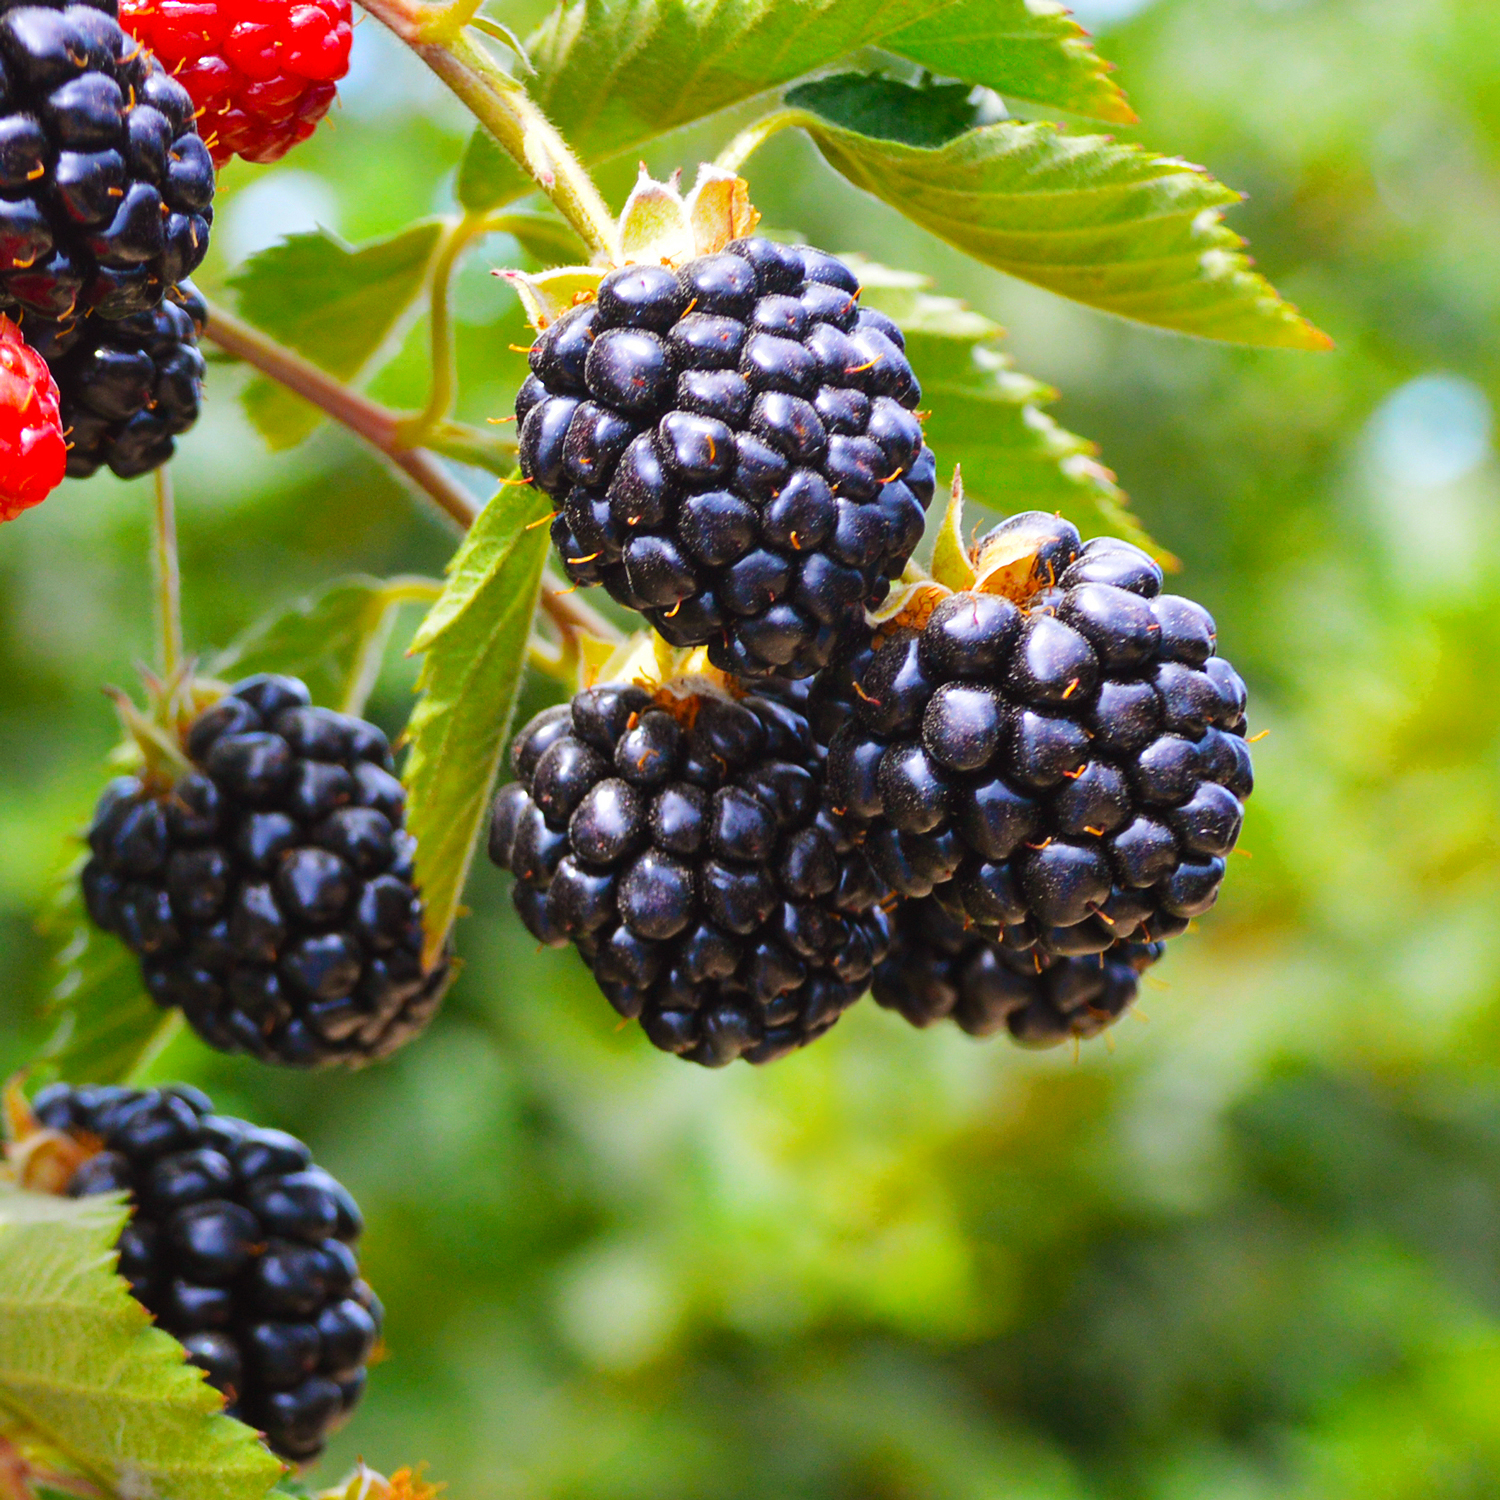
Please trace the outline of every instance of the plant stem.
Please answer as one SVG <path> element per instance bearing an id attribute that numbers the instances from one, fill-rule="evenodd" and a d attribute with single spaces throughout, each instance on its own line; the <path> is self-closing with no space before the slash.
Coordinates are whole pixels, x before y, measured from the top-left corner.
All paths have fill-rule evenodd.
<path id="1" fill-rule="evenodd" d="M 749 157 L 774 135 L 787 128 L 794 128 L 807 122 L 811 117 L 806 111 L 795 109 L 783 109 L 766 116 L 742 130 L 716 158 L 715 165 L 737 174 Z"/>
<path id="2" fill-rule="evenodd" d="M 429 483 L 433 462 L 429 454 L 426 465 L 410 456 L 426 451 L 403 441 L 404 416 L 361 394 L 217 305 L 211 307 L 205 335 L 219 346 L 299 394 L 370 444 L 406 473 L 465 529 L 477 512 L 477 503 L 441 469 L 434 470 L 439 478 Z M 465 461 L 504 475 L 514 471 L 514 443 L 456 423 L 444 422 L 433 435 Z M 434 490 L 433 483 L 446 485 L 441 495 Z"/>
<path id="3" fill-rule="evenodd" d="M 517 442 L 512 438 L 501 438 L 483 430 L 445 420 L 438 423 L 425 436 L 420 445 L 458 463 L 483 469 L 502 479 L 511 477 L 517 469 Z"/>
<path id="4" fill-rule="evenodd" d="M 169 467 L 164 465 L 155 472 L 155 501 L 153 511 L 153 552 L 161 658 L 162 679 L 169 684 L 174 682 L 180 670 L 183 657 L 183 638 L 180 601 L 180 578 L 174 496 Z"/>
<path id="5" fill-rule="evenodd" d="M 418 0 L 361 0 L 362 6 L 395 33 L 435 72 L 556 205 L 596 258 L 612 260 L 616 247 L 616 223 L 594 182 L 565 140 L 526 91 L 465 30 L 476 8 L 466 0 L 456 0 L 451 6 L 434 6 Z"/>
<path id="6" fill-rule="evenodd" d="M 482 508 L 474 496 L 453 478 L 435 454 L 426 448 L 399 446 L 400 416 L 352 389 L 243 321 L 215 306 L 211 306 L 204 336 L 308 400 L 374 448 L 463 531 L 470 527 Z M 572 595 L 554 573 L 547 574 L 541 594 L 541 607 L 565 639 L 582 633 L 617 642 L 622 635 L 609 621 Z M 440 432 L 463 431 L 454 424 L 442 424 Z M 465 441 L 484 440 L 488 435 L 474 432 Z"/>
<path id="7" fill-rule="evenodd" d="M 212 341 L 310 401 L 388 456 L 396 449 L 400 415 L 366 397 L 215 304 L 209 310 L 205 333 Z"/>
<path id="8" fill-rule="evenodd" d="M 544 573 L 539 605 L 563 637 L 566 645 L 579 635 L 588 635 L 603 641 L 619 645 L 625 638 L 624 634 L 603 616 L 577 597 L 572 586 L 568 585 L 550 567 Z"/>
<path id="9" fill-rule="evenodd" d="M 399 468 L 463 531 L 467 531 L 479 514 L 483 506 L 472 493 L 456 481 L 435 455 L 424 448 L 397 450 L 388 455 L 393 463 Z"/>
<path id="10" fill-rule="evenodd" d="M 451 281 L 458 262 L 472 241 L 486 232 L 485 216 L 467 214 L 449 224 L 434 262 L 429 297 L 431 384 L 427 403 L 421 412 L 399 422 L 397 441 L 404 447 L 420 447 L 451 411 L 457 387 L 457 375 L 450 302 Z"/>

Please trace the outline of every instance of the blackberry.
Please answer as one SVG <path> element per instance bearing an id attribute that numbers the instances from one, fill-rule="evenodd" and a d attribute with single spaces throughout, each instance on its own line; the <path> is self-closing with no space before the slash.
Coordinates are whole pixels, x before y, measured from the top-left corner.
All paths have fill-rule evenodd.
<path id="1" fill-rule="evenodd" d="M 747 238 L 681 266 L 630 265 L 605 275 L 596 300 L 572 309 L 542 331 L 530 353 L 532 373 L 516 399 L 522 471 L 560 504 L 552 537 L 575 584 L 602 584 L 616 600 L 640 611 L 673 646 L 707 646 L 714 666 L 737 675 L 807 677 L 827 663 L 839 639 L 862 620 L 864 608 L 883 599 L 920 540 L 936 470 L 914 410 L 920 395 L 899 328 L 882 314 L 858 307 L 859 282 L 848 266 L 820 251 Z"/>
<path id="2" fill-rule="evenodd" d="M 118 1269 L 139 1301 L 226 1397 L 228 1413 L 262 1431 L 274 1452 L 298 1463 L 313 1459 L 358 1403 L 383 1316 L 380 1301 L 360 1277 L 352 1248 L 364 1225 L 349 1192 L 312 1162 L 308 1147 L 288 1134 L 215 1115 L 209 1098 L 185 1084 L 147 1090 L 55 1084 L 40 1091 L 32 1104 L 37 1125 L 71 1138 L 83 1150 L 65 1190 L 73 1198 L 124 1190 L 131 1197 L 131 1215 L 120 1237 Z"/>
<path id="3" fill-rule="evenodd" d="M 25 341 L 16 325 L 0 313 L 0 523 L 8 521 L 45 499 L 63 478 L 66 461 L 58 388 L 41 354 Z"/>
<path id="4" fill-rule="evenodd" d="M 178 1008 L 211 1046 L 289 1065 L 361 1064 L 388 1054 L 423 1029 L 440 1003 L 449 972 L 446 961 L 427 974 L 422 971 L 422 907 L 413 885 L 414 840 L 404 830 L 404 796 L 384 733 L 362 720 L 310 705 L 307 688 L 292 678 L 264 675 L 246 679 L 196 719 L 184 739 L 193 768 L 167 787 L 132 775 L 115 780 L 100 800 L 89 835 L 92 854 L 81 875 L 84 898 L 93 921 L 121 938 L 142 960 L 146 988 L 160 1005 Z"/>
<path id="5" fill-rule="evenodd" d="M 828 783 L 834 804 L 869 827 L 866 849 L 878 873 L 899 894 L 914 898 L 942 888 L 945 902 L 982 927 L 1001 932 L 1006 948 L 1062 957 L 1103 953 L 1117 942 L 1174 937 L 1214 903 L 1254 779 L 1245 736 L 1246 687 L 1216 650 L 1215 622 L 1198 604 L 1161 592 L 1162 573 L 1146 552 L 1111 538 L 1082 544 L 1075 529 L 1054 516 L 1029 513 L 1000 524 L 976 548 L 977 586 L 941 597 L 919 628 L 896 621 L 851 650 L 815 693 L 819 731 L 830 735 Z"/>
<path id="6" fill-rule="evenodd" d="M 532 720 L 513 741 L 512 766 L 518 780 L 501 789 L 493 810 L 490 857 L 517 877 L 512 898 L 526 926 L 542 943 L 559 947 L 571 939 L 617 1011 L 640 1022 L 653 1045 L 706 1065 L 770 1061 L 822 1035 L 861 994 L 887 947 L 888 922 L 877 903 L 885 893 L 847 831 L 821 804 L 822 769 L 804 717 L 793 701 L 753 695 L 736 699 L 706 690 L 690 697 L 616 684 L 587 690 Z"/>
<path id="7" fill-rule="evenodd" d="M 195 126 L 193 100 L 144 47 L 120 28 L 112 7 L 21 5 L 0 13 L 0 309 L 20 307 L 56 320 L 91 311 L 110 319 L 147 311 L 200 263 L 207 249 L 214 188 L 213 164 Z"/>
<path id="8" fill-rule="evenodd" d="M 202 112 L 201 131 L 217 166 L 237 155 L 251 162 L 270 163 L 310 136 L 335 99 L 337 82 L 348 72 L 352 32 L 350 0 L 309 0 L 300 4 L 266 5 L 254 0 L 195 0 L 191 5 L 161 4 L 154 0 L 121 0 L 121 22 L 173 71 Z"/>
<path id="9" fill-rule="evenodd" d="M 158 468 L 174 454 L 176 436 L 186 432 L 198 419 L 206 364 L 197 344 L 207 317 L 206 305 L 190 280 L 172 288 L 156 308 L 111 321 L 92 315 L 62 323 L 28 318 L 26 328 L 48 360 L 61 393 L 62 420 L 68 437 L 67 475 L 86 478 L 105 464 L 120 478 L 131 478 Z"/>
<path id="10" fill-rule="evenodd" d="M 1165 946 L 1162 942 L 1117 942 L 1100 954 L 1066 957 L 1012 949 L 949 913 L 938 900 L 928 897 L 899 901 L 894 912 L 889 956 L 875 970 L 871 991 L 878 1004 L 901 1013 L 913 1026 L 924 1027 L 949 1018 L 968 1034 L 982 1038 L 1005 1028 L 1024 1047 L 1049 1047 L 1070 1038 L 1092 1038 L 1117 1020 L 1136 999 L 1140 974 L 1158 960 Z"/>

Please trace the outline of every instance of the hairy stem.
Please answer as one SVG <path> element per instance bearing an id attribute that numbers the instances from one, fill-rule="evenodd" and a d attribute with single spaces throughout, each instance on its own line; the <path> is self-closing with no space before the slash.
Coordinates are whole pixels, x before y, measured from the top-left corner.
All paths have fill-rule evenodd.
<path id="1" fill-rule="evenodd" d="M 435 72 L 554 203 L 596 258 L 611 259 L 616 248 L 615 220 L 586 169 L 526 90 L 466 31 L 475 8 L 465 0 L 446 6 L 426 4 L 419 0 L 361 0 L 362 6 L 395 33 Z"/>
<path id="2" fill-rule="evenodd" d="M 175 681 L 183 660 L 183 634 L 181 621 L 180 578 L 174 495 L 169 466 L 164 465 L 156 470 L 152 536 L 162 677 L 168 684 Z"/>

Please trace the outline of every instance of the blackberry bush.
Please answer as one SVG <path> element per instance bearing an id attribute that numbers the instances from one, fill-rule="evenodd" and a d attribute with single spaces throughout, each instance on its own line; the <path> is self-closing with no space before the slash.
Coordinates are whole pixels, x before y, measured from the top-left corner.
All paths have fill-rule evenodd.
<path id="1" fill-rule="evenodd" d="M 850 267 L 822 252 L 750 237 L 680 266 L 627 265 L 603 277 L 596 297 L 548 324 L 529 353 L 532 373 L 516 399 L 523 473 L 561 505 L 551 534 L 571 580 L 603 585 L 615 600 L 639 610 L 674 646 L 706 646 L 715 667 L 743 675 L 808 676 L 828 661 L 835 646 L 888 591 L 921 538 L 936 471 L 915 412 L 920 393 L 895 322 L 859 305 L 860 283 Z"/>
<path id="2" fill-rule="evenodd" d="M 17 326 L 0 313 L 0 522 L 8 521 L 41 502 L 62 480 L 67 459 L 58 389 L 42 356 L 23 339 Z"/>
<path id="3" fill-rule="evenodd" d="M 350 0 L 308 0 L 299 4 L 266 4 L 251 0 L 201 0 L 188 5 L 159 0 L 121 0 L 120 19 L 125 28 L 147 45 L 182 84 L 201 113 L 200 128 L 216 166 L 236 155 L 254 163 L 274 162 L 311 134 L 335 99 L 338 82 L 348 73 L 352 28 Z"/>
<path id="4" fill-rule="evenodd" d="M 146 987 L 160 1006 L 179 1008 L 198 1034 L 213 1047 L 296 1066 L 364 1063 L 388 1054 L 425 1028 L 441 1001 L 448 965 L 423 972 L 422 906 L 413 885 L 413 841 L 403 828 L 405 799 L 384 733 L 368 722 L 311 705 L 307 687 L 292 678 L 263 674 L 240 682 L 192 723 L 183 742 L 192 767 L 169 780 L 153 775 L 119 777 L 101 798 L 88 836 L 91 853 L 81 883 L 90 917 L 141 957 Z"/>
<path id="5" fill-rule="evenodd" d="M 1110 538 L 1083 543 L 1071 524 L 1043 513 L 1024 513 L 997 526 L 974 549 L 970 586 L 958 592 L 918 585 L 911 605 L 850 654 L 822 692 L 819 723 L 830 730 L 829 787 L 835 804 L 870 827 L 865 847 L 881 877 L 903 896 L 924 896 L 952 881 L 944 901 L 1011 947 L 1061 957 L 1102 953 L 1121 940 L 1151 942 L 1177 935 L 1214 903 L 1254 779 L 1245 738 L 1245 684 L 1216 651 L 1215 623 L 1201 606 L 1162 591 L 1162 572 L 1145 551 Z"/>
<path id="6" fill-rule="evenodd" d="M 138 1299 L 225 1396 L 229 1414 L 260 1430 L 275 1453 L 298 1463 L 313 1459 L 358 1403 L 381 1325 L 381 1304 L 359 1274 L 353 1249 L 364 1224 L 349 1192 L 313 1162 L 307 1146 L 285 1133 L 217 1115 L 203 1092 L 182 1084 L 148 1090 L 55 1084 L 38 1092 L 20 1149 L 30 1155 L 49 1145 L 52 1163 L 77 1164 L 56 1184 L 71 1197 L 125 1191 L 132 1214 L 119 1240 L 119 1270 Z M 38 1128 L 67 1141 L 37 1139 Z"/>
<path id="7" fill-rule="evenodd" d="M 1091 1034 L 1130 1003 L 1136 972 L 1214 895 L 1250 784 L 1241 682 L 1215 655 L 1211 620 L 1169 596 L 1146 555 L 1026 517 L 967 553 L 948 523 L 927 580 L 912 561 L 942 459 L 1012 505 L 1116 514 L 1120 495 L 1089 445 L 1046 415 L 1050 393 L 1012 367 L 997 327 L 887 257 L 941 237 L 949 251 L 1121 317 L 1235 344 L 1314 348 L 1325 341 L 1255 274 L 1219 215 L 1238 196 L 1183 160 L 1051 121 L 1134 119 L 1105 65 L 1059 6 L 1028 6 L 1034 25 L 832 0 L 646 6 L 558 3 L 526 43 L 478 4 L 361 0 L 475 117 L 470 145 L 441 164 L 449 130 L 391 128 L 397 79 L 369 77 L 342 144 L 315 155 L 354 224 L 440 178 L 453 204 L 356 247 L 325 233 L 293 235 L 213 274 L 233 304 L 206 306 L 187 282 L 208 248 L 217 162 L 277 160 L 328 110 L 350 58 L 349 0 L 124 0 L 53 6 L 0 1 L 0 318 L 0 517 L 33 503 L 61 473 L 156 474 L 92 518 L 49 509 L 3 560 L 17 600 L 87 620 L 108 595 L 77 577 L 11 580 L 54 521 L 70 540 L 152 525 L 150 598 L 161 635 L 144 709 L 117 698 L 142 769 L 104 792 L 57 955 L 63 967 L 38 1129 L 77 1194 L 123 1186 L 135 1207 L 120 1259 L 140 1298 L 288 1457 L 308 1459 L 354 1399 L 379 1317 L 345 1248 L 358 1220 L 294 1141 L 216 1119 L 192 1090 L 130 1091 L 185 1018 L 211 1047 L 305 1068 L 381 1058 L 421 1030 L 441 1003 L 473 857 L 487 831 L 525 925 L 545 944 L 576 946 L 612 1005 L 660 1048 L 704 1065 L 770 1061 L 819 1037 L 872 983 L 882 1004 L 1035 1043 Z M 0 1487 L 10 1493 L 264 1500 L 280 1470 L 252 1433 L 207 1414 L 207 1395 L 137 1313 L 107 1263 L 117 1206 L 39 1198 L 0 1182 L 0 1304 L 28 1324 L 20 1340 L 0 1315 Z M 212 703 L 184 647 L 170 454 L 202 401 L 201 338 L 242 366 L 245 415 L 279 457 L 273 470 L 217 452 L 187 479 L 236 473 L 230 494 L 189 500 L 214 577 L 213 620 L 258 591 L 279 596 L 216 657 L 255 672 Z M 318 416 L 337 421 L 467 534 L 438 580 L 349 577 L 292 600 L 320 548 L 375 557 L 407 535 L 340 477 L 297 485 L 276 515 L 283 560 L 246 532 L 265 511 L 245 485 L 283 482 Z M 742 169 L 773 134 L 791 127 L 809 137 L 781 212 L 821 200 L 857 259 L 763 237 Z M 401 783 L 386 740 L 359 717 L 312 707 L 302 673 L 358 712 L 383 672 L 400 605 L 427 607 L 407 654 L 421 657 Z M 737 120 L 689 191 L 643 172 L 616 217 L 567 134 L 601 163 L 705 134 Z M 534 668 L 572 697 L 515 737 L 512 786 L 494 789 L 525 673 Z M 513 415 L 460 413 L 459 389 L 479 360 L 487 391 L 519 389 Z M 379 1485 L 361 1469 L 339 1500 L 431 1500 L 408 1470 Z M 914 222 L 916 239 L 831 196 L 827 172 Z M 528 375 L 499 351 L 512 292 L 531 326 Z M 455 275 L 482 243 L 508 286 L 466 278 L 463 318 L 451 306 Z M 4 654 L 18 682 L 47 671 L 31 635 Z M 394 411 L 371 393 L 417 388 L 421 409 Z M 415 328 L 426 329 L 428 370 L 411 369 Z"/>
<path id="8" fill-rule="evenodd" d="M 190 280 L 169 289 L 166 298 L 153 309 L 110 321 L 93 315 L 62 324 L 28 320 L 28 329 L 49 361 L 60 393 L 62 420 L 68 436 L 67 475 L 86 478 L 105 465 L 121 478 L 131 478 L 158 468 L 174 454 L 175 440 L 198 420 L 206 364 L 197 344 L 206 320 L 206 306 Z"/>
<path id="9" fill-rule="evenodd" d="M 0 14 L 0 304 L 62 321 L 89 312 L 110 320 L 148 311 L 198 266 L 207 250 L 215 182 L 212 162 L 196 128 L 193 102 L 184 88 L 114 20 L 113 7 L 21 5 Z"/>
<path id="10" fill-rule="evenodd" d="M 969 1034 L 981 1038 L 1005 1029 L 1023 1047 L 1050 1047 L 1071 1038 L 1089 1039 L 1114 1023 L 1136 999 L 1140 975 L 1162 955 L 1164 942 L 1118 941 L 1102 953 L 1067 957 L 1007 947 L 982 930 L 949 913 L 935 897 L 901 900 L 893 910 L 890 952 L 874 973 L 871 992 L 878 1004 L 899 1013 L 914 1026 L 926 1027 L 948 1018 Z"/>
<path id="11" fill-rule="evenodd" d="M 846 828 L 821 802 L 822 768 L 804 717 L 793 703 L 755 694 L 736 697 L 698 681 L 655 691 L 622 684 L 589 689 L 532 720 L 515 738 L 510 761 L 517 780 L 503 788 L 495 801 L 490 836 L 490 858 L 516 876 L 513 901 L 537 940 L 558 947 L 572 940 L 616 1010 L 640 1023 L 655 1046 L 705 1065 L 770 1061 L 819 1037 L 862 994 L 888 943 L 888 921 L 877 903 L 883 892 Z"/>

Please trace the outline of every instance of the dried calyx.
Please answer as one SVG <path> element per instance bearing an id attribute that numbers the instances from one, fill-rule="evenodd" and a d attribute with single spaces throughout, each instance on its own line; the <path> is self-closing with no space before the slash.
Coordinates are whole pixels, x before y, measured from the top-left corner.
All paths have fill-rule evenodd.
<path id="1" fill-rule="evenodd" d="M 664 183 L 653 179 L 642 164 L 637 182 L 622 211 L 607 264 L 556 267 L 534 275 L 506 268 L 493 273 L 510 283 L 520 297 L 531 325 L 540 332 L 571 307 L 593 299 L 601 281 L 610 270 L 634 263 L 677 267 L 697 256 L 719 253 L 730 242 L 751 233 L 761 216 L 750 203 L 746 181 L 720 168 L 702 163 L 694 187 L 685 197 L 679 189 L 680 172 Z"/>
<path id="2" fill-rule="evenodd" d="M 3 1160 L 0 1164 L 0 1175 L 25 1189 L 61 1196 L 65 1193 L 77 1169 L 104 1147 L 97 1137 L 80 1134 L 76 1136 L 44 1126 L 37 1118 L 23 1089 L 23 1078 L 19 1075 L 9 1080 L 0 1099 L 4 1130 Z"/>

